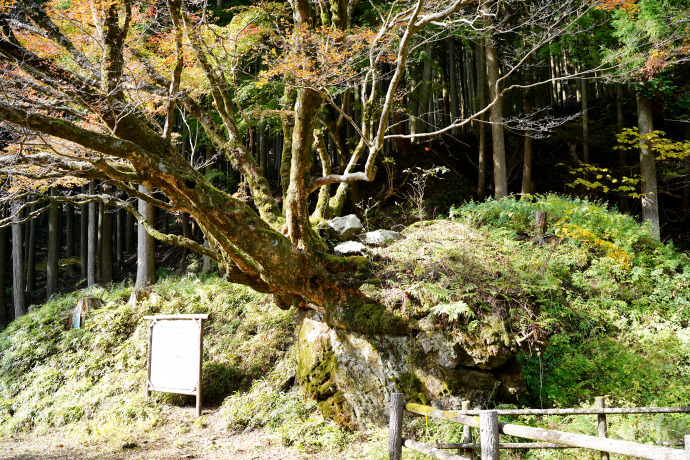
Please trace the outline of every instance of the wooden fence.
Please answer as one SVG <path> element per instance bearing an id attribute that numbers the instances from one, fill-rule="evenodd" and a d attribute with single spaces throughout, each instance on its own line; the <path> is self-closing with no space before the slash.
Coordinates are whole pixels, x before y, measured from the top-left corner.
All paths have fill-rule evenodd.
<path id="1" fill-rule="evenodd" d="M 410 403 L 405 406 L 403 393 L 393 393 L 391 399 L 389 446 L 390 460 L 401 460 L 403 447 L 443 460 L 471 460 L 470 450 L 481 450 L 481 460 L 499 460 L 499 449 L 572 448 L 581 448 L 600 451 L 602 460 L 608 460 L 608 453 L 618 454 L 653 460 L 690 460 L 690 435 L 686 435 L 683 449 L 643 444 L 627 441 L 608 439 L 606 435 L 606 414 L 647 414 L 670 413 L 690 413 L 690 407 L 662 408 L 651 407 L 643 408 L 605 408 L 603 398 L 596 398 L 596 408 L 588 409 L 530 409 L 445 411 L 422 405 Z M 414 414 L 457 423 L 466 426 L 462 443 L 446 443 L 426 444 L 403 438 L 402 433 L 404 410 Z M 499 422 L 498 415 L 597 415 L 599 437 Z M 499 443 L 499 434 L 524 438 L 540 442 L 520 443 Z M 470 427 L 479 428 L 480 438 L 479 443 L 471 442 Z M 448 449 L 458 449 L 465 454 L 449 453 Z M 463 403 L 463 410 L 468 407 Z"/>

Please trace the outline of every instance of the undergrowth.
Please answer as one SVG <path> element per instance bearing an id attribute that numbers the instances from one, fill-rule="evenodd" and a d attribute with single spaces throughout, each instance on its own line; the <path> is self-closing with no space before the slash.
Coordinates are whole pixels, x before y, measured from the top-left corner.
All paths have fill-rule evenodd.
<path id="1" fill-rule="evenodd" d="M 0 434 L 65 427 L 89 434 L 126 437 L 132 430 L 151 428 L 163 422 L 162 407 L 166 404 L 191 404 L 189 397 L 155 392 L 148 402 L 143 392 L 146 373 L 147 324 L 142 316 L 155 314 L 210 313 L 210 319 L 205 325 L 203 380 L 205 404 L 219 404 L 227 395 L 249 389 L 254 380 L 264 375 L 289 354 L 294 334 L 294 314 L 273 307 L 269 297 L 212 276 L 201 279 L 193 275 L 181 278 L 167 277 L 153 287 L 151 297 L 134 305 L 128 302 L 132 286 L 119 285 L 107 290 L 97 289 L 60 296 L 13 322 L 0 336 Z M 102 298 L 104 306 L 90 312 L 82 329 L 71 329 L 70 314 L 79 297 L 87 293 Z"/>
<path id="2" fill-rule="evenodd" d="M 690 381 L 690 257 L 669 245 L 654 241 L 647 226 L 598 202 L 548 195 L 468 204 L 450 211 L 455 224 L 455 241 L 468 240 L 464 247 L 440 248 L 421 258 L 422 267 L 432 267 L 434 253 L 454 251 L 454 265 L 446 258 L 439 272 L 401 270 L 404 285 L 400 288 L 406 292 L 433 276 L 438 280 L 449 279 L 442 302 L 461 300 L 474 312 L 502 308 L 518 337 L 526 337 L 519 360 L 529 388 L 521 403 L 528 407 L 593 407 L 594 396 L 605 396 L 607 407 L 687 406 Z M 609 416 L 609 437 L 640 442 L 676 442 L 690 432 L 690 416 L 677 414 L 642 416 Z M 596 416 L 569 416 L 565 417 L 511 417 L 502 421 L 596 435 Z M 407 428 L 420 439 L 459 443 L 460 436 L 457 425 L 416 420 Z M 578 450 L 534 450 L 521 455 L 504 452 L 501 458 L 598 458 L 598 453 Z M 547 211 L 548 225 L 544 244 L 537 244 L 533 224 L 537 211 Z M 454 322 L 447 320 L 450 327 L 468 328 L 473 324 L 471 314 Z M 408 230 L 408 236 L 418 241 L 426 236 Z"/>

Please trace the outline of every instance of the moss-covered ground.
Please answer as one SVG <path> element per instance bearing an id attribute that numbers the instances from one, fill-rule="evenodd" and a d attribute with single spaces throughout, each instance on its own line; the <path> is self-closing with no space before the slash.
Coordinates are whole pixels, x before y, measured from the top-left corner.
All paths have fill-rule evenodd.
<path id="1" fill-rule="evenodd" d="M 526 200 L 515 199 L 466 205 L 452 211 L 450 219 L 416 224 L 404 230 L 405 239 L 386 248 L 370 250 L 371 272 L 362 289 L 386 305 L 391 313 L 418 328 L 452 328 L 475 335 L 478 343 L 491 335 L 521 342 L 520 360 L 529 388 L 521 403 L 533 407 L 591 407 L 594 396 L 606 396 L 608 406 L 689 406 L 690 384 L 690 258 L 669 243 L 655 243 L 646 227 L 600 204 L 550 195 Z M 128 304 L 131 286 L 123 285 L 92 292 L 106 303 L 87 317 L 85 329 L 70 330 L 68 314 L 84 291 L 59 297 L 10 325 L 0 336 L 0 433 L 5 441 L 27 433 L 63 433 L 90 439 L 101 438 L 120 443 L 169 426 L 171 410 L 191 410 L 192 401 L 176 396 L 156 393 L 148 402 L 144 396 L 146 328 L 141 316 L 162 313 L 208 313 L 212 316 L 205 332 L 204 384 L 208 403 L 229 435 L 258 429 L 286 449 L 312 456 L 366 443 L 367 437 L 377 440 L 378 447 L 359 459 L 384 456 L 385 438 L 375 429 L 362 434 L 348 432 L 325 420 L 290 381 L 296 366 L 294 351 L 294 313 L 277 309 L 268 298 L 210 276 L 192 274 L 165 278 L 152 289 L 154 295 L 136 305 Z M 681 415 L 610 417 L 610 436 L 646 442 L 675 441 L 690 431 L 690 417 Z M 457 441 L 461 427 L 417 420 L 407 427 L 410 438 Z M 517 418 L 512 421 L 594 434 L 596 426 L 592 417 Z M 532 224 L 536 211 L 547 211 L 550 222 L 543 243 L 536 241 Z M 526 458 L 594 458 L 595 454 L 544 451 L 526 454 Z M 507 330 L 496 330 L 496 317 L 506 320 Z"/>

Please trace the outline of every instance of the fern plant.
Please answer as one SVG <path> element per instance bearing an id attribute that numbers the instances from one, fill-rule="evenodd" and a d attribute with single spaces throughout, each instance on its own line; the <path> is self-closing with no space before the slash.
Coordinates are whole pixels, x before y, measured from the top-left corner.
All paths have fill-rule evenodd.
<path id="1" fill-rule="evenodd" d="M 460 300 L 450 303 L 445 303 L 434 306 L 430 309 L 430 313 L 435 316 L 447 315 L 450 321 L 456 321 L 463 315 L 468 318 L 473 316 L 474 313 L 465 301 Z"/>

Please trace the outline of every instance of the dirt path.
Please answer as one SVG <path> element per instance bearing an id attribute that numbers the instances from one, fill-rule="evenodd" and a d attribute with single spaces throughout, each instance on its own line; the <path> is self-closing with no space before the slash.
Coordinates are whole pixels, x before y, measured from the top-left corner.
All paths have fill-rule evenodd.
<path id="1" fill-rule="evenodd" d="M 227 430 L 216 411 L 204 411 L 203 424 L 197 423 L 193 408 L 173 408 L 167 418 L 168 422 L 143 436 L 126 443 L 122 440 L 95 438 L 57 432 L 45 434 L 16 435 L 11 438 L 0 439 L 0 459 L 34 460 L 83 459 L 103 460 L 140 459 L 153 460 L 168 459 L 229 460 L 293 460 L 314 459 L 333 460 L 386 458 L 384 442 L 365 441 L 352 443 L 344 452 L 321 451 L 317 452 L 306 452 L 296 448 L 283 446 L 263 429 L 244 433 L 234 433 Z"/>

